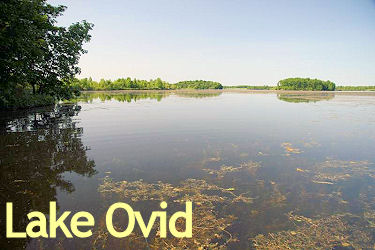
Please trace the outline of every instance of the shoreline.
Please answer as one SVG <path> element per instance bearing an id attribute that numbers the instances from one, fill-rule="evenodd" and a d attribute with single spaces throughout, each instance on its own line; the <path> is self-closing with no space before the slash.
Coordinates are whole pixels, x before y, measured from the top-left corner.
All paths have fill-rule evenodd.
<path id="1" fill-rule="evenodd" d="M 103 93 L 107 92 L 114 93 L 135 93 L 150 92 L 159 93 L 171 92 L 186 93 L 221 93 L 245 93 L 274 94 L 272 93 L 279 94 L 296 94 L 307 95 L 317 94 L 352 95 L 358 95 L 371 96 L 375 96 L 375 91 L 314 91 L 292 90 L 256 90 L 237 88 L 232 88 L 230 89 L 188 89 L 154 90 L 128 89 L 126 90 L 89 90 L 81 91 L 81 93 Z"/>
<path id="2" fill-rule="evenodd" d="M 250 89 L 234 88 L 229 89 L 185 89 L 163 90 L 142 90 L 138 89 L 118 90 L 89 90 L 81 91 L 82 94 L 87 93 L 120 93 L 183 93 L 213 93 L 236 93 L 259 94 L 285 94 L 305 96 L 328 95 L 333 96 L 337 95 L 344 96 L 375 96 L 375 91 L 312 91 L 290 90 L 254 90 Z M 16 112 L 41 108 L 43 108 L 57 104 L 58 102 L 54 103 L 56 104 L 52 104 L 33 106 L 13 108 L 1 109 L 0 110 L 1 113 L 8 112 Z"/>

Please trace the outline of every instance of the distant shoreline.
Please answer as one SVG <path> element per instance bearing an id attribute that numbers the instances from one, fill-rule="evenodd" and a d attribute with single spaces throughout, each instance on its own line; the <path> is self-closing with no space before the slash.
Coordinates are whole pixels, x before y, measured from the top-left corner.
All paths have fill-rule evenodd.
<path id="1" fill-rule="evenodd" d="M 168 92 L 189 93 L 187 92 L 214 93 L 224 92 L 231 93 L 257 93 L 261 94 L 262 93 L 269 94 L 273 93 L 292 94 L 322 94 L 355 95 L 362 95 L 375 96 L 375 91 L 315 91 L 293 90 L 257 90 L 238 88 L 226 88 L 224 89 L 185 89 L 163 90 L 143 90 L 139 89 L 117 90 L 90 90 L 80 91 L 83 93 L 107 92 L 114 93 L 135 93 L 148 92 L 161 93 Z"/>

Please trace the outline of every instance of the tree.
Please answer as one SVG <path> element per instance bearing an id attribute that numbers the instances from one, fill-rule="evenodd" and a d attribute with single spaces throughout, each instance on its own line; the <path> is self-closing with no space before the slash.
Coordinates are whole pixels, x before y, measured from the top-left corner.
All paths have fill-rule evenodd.
<path id="1" fill-rule="evenodd" d="M 330 81 L 325 81 L 317 79 L 303 78 L 288 78 L 286 79 L 280 80 L 277 85 L 277 89 L 284 90 L 308 90 L 327 91 L 331 91 L 335 90 L 335 83 L 334 83 Z"/>
<path id="2" fill-rule="evenodd" d="M 71 82 L 75 74 L 79 73 L 80 69 L 77 65 L 81 55 L 87 52 L 83 48 L 83 43 L 89 41 L 91 37 L 89 33 L 93 25 L 85 21 L 75 23 L 68 27 L 61 27 L 56 25 L 56 18 L 64 13 L 66 6 L 53 6 L 48 4 L 46 0 L 8 0 L 0 2 L 0 82 L 1 98 L 6 98 L 13 94 L 19 89 L 23 89 L 32 88 L 33 93 L 46 94 L 53 96 L 58 99 L 71 97 L 74 92 L 69 83 Z"/>
<path id="3" fill-rule="evenodd" d="M 211 81 L 197 80 L 193 80 L 195 81 L 183 81 L 176 83 L 176 88 L 179 89 L 187 88 L 198 89 L 222 89 L 223 87 L 220 83 Z"/>

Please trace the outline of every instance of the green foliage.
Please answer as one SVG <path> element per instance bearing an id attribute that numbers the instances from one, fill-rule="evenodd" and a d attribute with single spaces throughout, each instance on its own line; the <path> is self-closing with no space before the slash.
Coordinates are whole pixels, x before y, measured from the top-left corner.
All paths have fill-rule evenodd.
<path id="1" fill-rule="evenodd" d="M 18 89 L 18 91 L 13 92 L 12 95 L 7 96 L 3 95 L 0 95 L 0 110 L 21 109 L 25 108 L 38 107 L 50 105 L 53 105 L 55 102 L 55 98 L 50 95 L 46 94 L 40 94 L 38 93 L 34 94 L 29 90 Z"/>
<path id="2" fill-rule="evenodd" d="M 375 85 L 373 86 L 337 86 L 336 89 L 338 91 L 375 91 Z"/>
<path id="3" fill-rule="evenodd" d="M 178 89 L 222 89 L 223 87 L 220 83 L 211 81 L 197 80 L 193 80 L 195 81 L 182 81 L 175 84 L 177 90 Z"/>
<path id="4" fill-rule="evenodd" d="M 280 81 L 278 86 L 270 86 L 266 85 L 260 86 L 240 85 L 234 86 L 222 86 L 219 82 L 197 80 L 195 81 L 183 81 L 173 84 L 163 81 L 159 78 L 151 81 L 127 78 L 120 78 L 114 81 L 102 79 L 99 82 L 95 81 L 91 78 L 75 79 L 68 84 L 71 91 L 88 90 L 162 90 L 185 89 L 237 89 L 260 90 L 329 90 L 350 91 L 368 91 L 375 90 L 375 86 L 341 86 L 335 87 L 335 83 L 328 81 L 323 81 L 315 79 L 291 78 Z"/>
<path id="5" fill-rule="evenodd" d="M 236 86 L 224 86 L 224 88 L 229 88 L 227 89 L 234 88 L 244 89 L 255 90 L 274 90 L 277 88 L 274 86 L 269 86 L 265 85 L 261 86 L 255 86 L 243 85 L 240 85 Z"/>
<path id="6" fill-rule="evenodd" d="M 200 80 L 194 81 L 187 81 L 179 82 L 175 84 L 171 84 L 167 82 L 163 81 L 159 78 L 152 80 L 143 80 L 133 79 L 129 78 L 120 78 L 114 81 L 101 79 L 99 82 L 91 80 L 93 78 L 74 79 L 70 86 L 74 87 L 80 90 L 127 90 L 131 89 L 144 90 L 159 90 L 182 89 L 221 89 L 224 87 L 219 83 L 211 81 L 204 81 Z"/>
<path id="7" fill-rule="evenodd" d="M 149 89 L 158 90 L 171 89 L 174 87 L 168 83 L 163 81 L 159 78 L 150 81 L 127 78 L 120 78 L 114 81 L 101 79 L 99 82 L 95 81 L 94 82 L 90 76 L 90 78 L 76 79 L 70 84 L 80 90 L 116 90 L 139 89 Z"/>
<path id="8" fill-rule="evenodd" d="M 57 99 L 72 97 L 75 93 L 69 84 L 75 75 L 81 71 L 77 66 L 80 56 L 86 52 L 82 46 L 84 42 L 88 42 L 90 39 L 88 32 L 92 29 L 93 25 L 85 21 L 73 24 L 67 28 L 56 26 L 56 18 L 62 14 L 66 8 L 65 6 L 53 6 L 48 4 L 46 0 L 9 0 L 0 2 L 0 91 L 1 99 L 5 100 L 12 96 L 19 88 L 26 89 L 32 89 L 34 93 L 41 95 L 50 95 Z"/>
<path id="9" fill-rule="evenodd" d="M 316 79 L 304 78 L 288 78 L 286 79 L 280 80 L 277 85 L 277 89 L 282 90 L 296 90 L 325 91 L 331 91 L 335 90 L 335 83 L 334 83 L 330 81 L 325 81 Z"/>

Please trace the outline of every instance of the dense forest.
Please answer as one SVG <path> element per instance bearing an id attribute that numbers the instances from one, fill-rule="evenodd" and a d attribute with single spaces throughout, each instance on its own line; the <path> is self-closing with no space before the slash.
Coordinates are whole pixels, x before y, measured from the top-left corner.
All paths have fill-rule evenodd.
<path id="1" fill-rule="evenodd" d="M 334 83 L 330 81 L 325 81 L 317 79 L 303 78 L 288 78 L 286 79 L 280 80 L 277 85 L 277 89 L 282 90 L 301 90 L 322 91 L 331 91 L 335 90 L 335 83 Z"/>
<path id="2" fill-rule="evenodd" d="M 152 80 L 145 80 L 133 79 L 129 78 L 120 78 L 114 81 L 101 79 L 99 82 L 92 80 L 92 78 L 74 79 L 71 85 L 80 90 L 129 90 L 133 89 L 142 90 L 160 90 L 183 89 L 222 89 L 223 87 L 220 83 L 211 81 L 198 80 L 192 81 L 184 81 L 173 84 L 163 81 L 159 78 Z"/>

